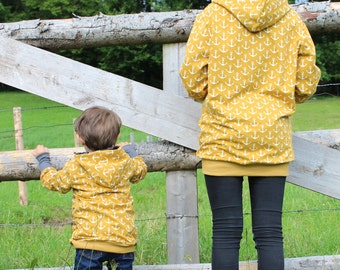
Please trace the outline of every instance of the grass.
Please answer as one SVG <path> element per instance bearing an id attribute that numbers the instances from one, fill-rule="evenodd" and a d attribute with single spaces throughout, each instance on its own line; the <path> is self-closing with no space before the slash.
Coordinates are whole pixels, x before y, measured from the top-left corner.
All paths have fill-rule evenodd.
<path id="1" fill-rule="evenodd" d="M 293 126 L 293 130 L 296 131 L 319 130 L 340 128 L 340 98 L 334 97 L 314 97 L 305 103 L 297 105 L 297 109 L 292 119 Z"/>
<path id="2" fill-rule="evenodd" d="M 29 206 L 19 206 L 17 182 L 0 182 L 0 251 L 0 269 L 17 268 L 50 267 L 73 265 L 74 249 L 68 244 L 71 233 L 70 220 L 72 193 L 63 195 L 43 189 L 38 181 L 27 182 L 29 201 Z M 321 255 L 340 254 L 340 214 L 340 201 L 287 183 L 283 215 L 285 246 L 285 254 L 286 258 Z M 0 151 L 14 150 L 12 107 L 22 107 L 25 149 L 33 149 L 38 142 L 49 147 L 70 147 L 74 146 L 72 120 L 79 115 L 79 111 L 23 92 L 0 92 L 1 106 L 0 111 Z M 166 205 L 165 172 L 149 173 L 144 181 L 131 187 L 135 202 L 136 222 L 139 232 L 139 242 L 136 254 L 136 264 L 167 264 L 166 227 Z M 316 98 L 297 106 L 297 112 L 293 118 L 294 131 L 340 128 L 340 98 Z M 198 169 L 198 192 L 200 259 L 202 263 L 210 262 L 211 236 L 211 216 L 202 172 Z M 257 258 L 252 239 L 248 185 L 244 182 L 244 216 L 245 224 L 240 256 L 240 260 L 252 260 Z M 136 143 L 146 139 L 146 134 L 124 127 L 122 131 L 121 141 L 129 141 L 130 133 L 134 131 Z"/>

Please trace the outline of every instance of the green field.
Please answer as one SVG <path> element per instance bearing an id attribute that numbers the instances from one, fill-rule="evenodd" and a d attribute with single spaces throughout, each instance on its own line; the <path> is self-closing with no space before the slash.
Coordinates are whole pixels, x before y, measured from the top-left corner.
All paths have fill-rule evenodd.
<path id="1" fill-rule="evenodd" d="M 27 181 L 29 201 L 28 206 L 19 206 L 17 182 L 0 182 L 0 199 L 1 203 L 0 214 L 0 269 L 17 268 L 52 267 L 73 265 L 74 250 L 68 242 L 71 234 L 71 193 L 63 195 L 43 189 L 38 181 Z M 288 183 L 285 197 L 283 218 L 285 243 L 285 257 L 290 258 L 308 256 L 340 254 L 340 201 L 293 185 Z M 22 107 L 22 114 L 25 149 L 32 149 L 38 144 L 44 144 L 50 148 L 74 147 L 72 121 L 79 115 L 80 111 L 22 92 L 0 92 L 0 151 L 15 150 L 15 144 L 13 133 L 13 107 Z M 139 243 L 137 247 L 135 264 L 167 264 L 166 227 L 166 210 L 165 173 L 149 173 L 144 181 L 132 187 L 135 202 L 136 222 L 139 232 Z M 306 103 L 297 106 L 297 112 L 293 118 L 293 131 L 340 128 L 340 98 L 329 97 L 327 98 L 314 98 Z M 200 262 L 205 263 L 210 262 L 211 236 L 211 216 L 203 177 L 199 169 L 198 175 L 199 236 L 200 244 Z M 240 260 L 253 260 L 257 258 L 252 239 L 249 198 L 246 181 L 244 187 L 244 232 Z M 136 143 L 146 139 L 146 134 L 124 127 L 120 140 L 128 141 L 133 131 Z"/>

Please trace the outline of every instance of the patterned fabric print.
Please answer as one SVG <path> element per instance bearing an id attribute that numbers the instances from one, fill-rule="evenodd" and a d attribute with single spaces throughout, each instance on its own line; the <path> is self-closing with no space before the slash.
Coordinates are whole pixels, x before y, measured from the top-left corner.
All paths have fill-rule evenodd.
<path id="1" fill-rule="evenodd" d="M 134 222 L 133 199 L 130 192 L 130 183 L 136 183 L 145 177 L 147 170 L 146 165 L 141 157 L 130 158 L 128 154 L 121 148 L 116 150 L 98 151 L 86 154 L 75 155 L 74 159 L 66 163 L 63 169 L 58 171 L 51 167 L 45 169 L 41 175 L 41 181 L 43 186 L 49 189 L 63 193 L 73 190 L 72 212 L 74 225 L 71 242 L 76 248 L 97 249 L 99 245 L 95 242 L 100 242 L 100 250 L 110 252 L 122 252 L 125 247 L 133 247 L 137 240 L 136 229 Z"/>
<path id="2" fill-rule="evenodd" d="M 269 4 L 267 0 L 254 0 L 250 1 L 242 0 L 216 0 L 212 2 L 225 7 L 230 13 L 242 23 L 245 28 L 252 32 L 257 32 L 262 30 L 274 24 L 282 18 L 285 14 L 291 10 L 289 6 L 285 0 L 271 0 Z"/>
<path id="3" fill-rule="evenodd" d="M 253 10 L 247 7 L 248 1 L 214 1 L 197 17 L 188 42 L 185 59 L 180 71 L 183 83 L 190 97 L 203 102 L 202 115 L 200 121 L 200 147 L 197 152 L 198 157 L 213 160 L 222 160 L 242 164 L 281 164 L 293 160 L 290 117 L 295 111 L 295 103 L 301 103 L 313 95 L 320 77 L 320 71 L 315 65 L 315 52 L 314 45 L 307 29 L 296 12 L 292 11 L 286 2 L 280 1 L 267 1 L 269 6 L 264 5 L 265 1 L 249 1 L 253 6 Z M 269 25 L 272 25 L 260 31 L 257 30 Z"/>

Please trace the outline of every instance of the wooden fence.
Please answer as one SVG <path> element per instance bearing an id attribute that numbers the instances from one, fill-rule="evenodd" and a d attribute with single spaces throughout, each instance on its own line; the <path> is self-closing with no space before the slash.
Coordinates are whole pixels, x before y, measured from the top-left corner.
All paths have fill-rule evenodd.
<path id="1" fill-rule="evenodd" d="M 195 151 L 176 144 L 165 141 L 158 143 L 137 144 L 138 151 L 144 156 L 150 171 L 166 170 L 167 198 L 167 216 L 176 216 L 181 218 L 167 220 L 167 230 L 168 260 L 169 264 L 178 264 L 199 263 L 198 236 L 198 219 L 188 217 L 197 217 L 197 195 L 196 170 L 199 160 L 194 156 Z M 292 165 L 288 181 L 299 185 L 340 199 L 339 170 L 339 151 L 327 146 L 340 142 L 339 129 L 330 131 L 315 131 L 294 134 L 294 143 L 296 158 Z M 2 152 L 0 156 L 2 167 L 0 171 L 0 181 L 38 179 L 39 173 L 36 167 L 36 163 L 29 150 L 18 150 L 14 151 Z M 52 162 L 60 162 L 54 165 L 61 168 L 66 160 L 72 156 L 74 149 L 51 149 Z M 165 45 L 165 53 L 169 49 L 174 49 L 177 55 L 179 49 L 183 44 Z M 242 264 L 249 269 L 256 266 L 255 261 Z M 168 52 L 167 57 L 174 60 L 179 64 L 180 60 Z M 176 85 L 175 78 L 165 79 L 172 82 L 169 87 Z M 175 71 L 167 71 L 167 75 L 177 76 Z M 41 50 L 24 44 L 30 50 Z M 155 265 L 153 269 L 166 269 L 166 265 L 158 268 Z M 169 157 L 167 153 L 176 153 L 175 157 Z M 164 94 L 167 95 L 167 87 L 165 81 Z M 187 266 L 182 269 L 188 269 L 195 266 Z M 197 138 L 197 130 L 195 136 L 190 139 Z M 158 153 L 157 159 L 153 154 Z M 15 41 L 15 45 L 22 46 Z M 176 95 L 176 100 L 181 96 Z M 180 116 L 185 116 L 184 111 Z M 165 70 L 172 66 L 168 65 Z M 27 80 L 28 85 L 31 80 Z M 177 85 L 181 84 L 177 80 Z M 160 158 L 159 153 L 163 153 Z M 312 141 L 305 140 L 306 138 Z"/>
<path id="2" fill-rule="evenodd" d="M 167 228 L 168 264 L 193 264 L 192 266 L 182 266 L 181 269 L 209 269 L 201 265 L 194 268 L 194 265 L 199 263 L 198 236 L 198 225 L 197 216 L 197 191 L 196 172 L 198 161 L 194 154 L 198 146 L 198 120 L 201 109 L 200 104 L 186 97 L 178 75 L 178 70 L 184 55 L 185 43 L 172 43 L 163 45 L 163 74 L 164 80 L 163 91 L 89 66 L 9 38 L 0 38 L 0 82 L 81 110 L 94 105 L 101 105 L 112 109 L 122 116 L 124 124 L 133 128 L 164 139 L 165 141 L 149 145 L 137 145 L 139 151 L 145 158 L 149 171 L 158 170 L 166 170 L 167 200 L 167 216 L 179 216 L 183 218 L 167 219 Z M 306 135 L 309 141 L 294 134 L 294 143 L 296 159 L 291 165 L 289 182 L 317 191 L 336 198 L 340 199 L 340 152 L 323 144 L 312 142 L 313 136 Z M 0 181 L 37 179 L 37 165 L 29 150 L 0 152 Z M 52 163 L 58 162 L 60 167 L 72 154 L 75 149 L 51 149 Z M 157 167 L 160 157 L 155 158 L 154 154 L 159 146 L 163 151 L 162 167 Z M 181 159 L 186 166 L 179 162 L 173 165 L 174 158 L 169 160 L 168 153 L 175 153 L 175 159 Z M 169 148 L 163 148 L 167 140 L 172 142 L 165 147 L 172 147 L 175 151 L 168 152 Z M 147 266 L 147 269 L 167 269 L 161 267 Z M 338 265 L 339 259 L 335 254 L 334 267 Z M 300 266 L 300 269 L 324 269 Z M 325 131 L 322 136 L 326 137 L 333 132 Z"/>

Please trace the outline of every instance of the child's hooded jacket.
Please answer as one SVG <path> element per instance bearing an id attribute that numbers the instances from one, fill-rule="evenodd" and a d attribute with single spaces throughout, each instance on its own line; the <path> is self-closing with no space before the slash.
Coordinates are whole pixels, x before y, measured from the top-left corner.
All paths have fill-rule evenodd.
<path id="1" fill-rule="evenodd" d="M 214 0 L 197 17 L 187 44 L 185 59 L 180 71 L 182 81 L 190 97 L 202 102 L 202 114 L 199 124 L 201 129 L 200 144 L 197 155 L 203 159 L 203 170 L 207 174 L 219 174 L 214 166 L 204 166 L 207 161 L 225 161 L 236 166 L 236 171 L 229 170 L 228 174 L 246 173 L 241 165 L 263 166 L 285 164 L 293 160 L 292 135 L 290 117 L 295 111 L 295 103 L 302 103 L 313 95 L 320 77 L 320 71 L 315 64 L 315 48 L 307 28 L 298 15 L 285 0 Z"/>
<path id="2" fill-rule="evenodd" d="M 40 177 L 42 185 L 48 189 L 62 193 L 66 193 L 72 190 L 73 194 L 72 204 L 73 230 L 71 241 L 72 245 L 76 248 L 83 249 L 98 250 L 113 253 L 126 253 L 134 251 L 137 240 L 137 232 L 134 222 L 135 214 L 133 208 L 133 198 L 130 191 L 130 183 L 136 183 L 143 179 L 147 172 L 147 167 L 141 156 L 137 156 L 130 158 L 129 154 L 124 151 L 123 146 L 113 150 L 104 150 L 80 154 L 76 154 L 73 159 L 67 162 L 61 171 L 51 167 L 43 169 Z"/>

